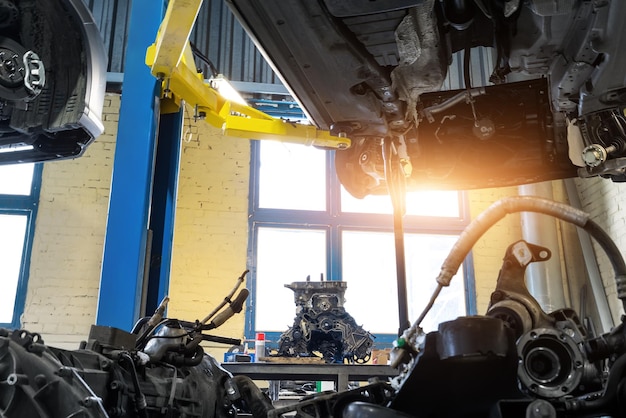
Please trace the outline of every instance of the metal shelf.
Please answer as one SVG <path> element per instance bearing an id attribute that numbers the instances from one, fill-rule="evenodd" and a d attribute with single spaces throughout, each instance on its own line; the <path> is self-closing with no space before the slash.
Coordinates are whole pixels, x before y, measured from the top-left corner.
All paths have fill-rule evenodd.
<path id="1" fill-rule="evenodd" d="M 373 377 L 384 379 L 397 376 L 399 371 L 387 365 L 327 364 L 260 363 L 239 363 L 222 363 L 223 367 L 234 375 L 245 375 L 254 380 L 303 380 L 326 381 L 334 381 L 338 391 L 348 390 L 348 383 L 352 381 L 366 381 Z"/>

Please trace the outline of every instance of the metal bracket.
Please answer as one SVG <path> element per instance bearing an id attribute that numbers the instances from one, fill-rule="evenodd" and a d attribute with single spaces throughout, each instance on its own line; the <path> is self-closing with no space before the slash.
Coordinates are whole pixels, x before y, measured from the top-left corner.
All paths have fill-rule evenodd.
<path id="1" fill-rule="evenodd" d="M 169 99 L 162 108 L 162 112 L 166 113 L 176 110 L 186 102 L 197 109 L 198 114 L 203 114 L 205 122 L 222 130 L 225 136 L 261 140 L 273 140 L 338 149 L 348 148 L 352 142 L 346 136 L 334 136 L 330 132 L 318 129 L 314 126 L 301 124 L 276 118 L 251 107 L 227 99 L 211 86 L 196 69 L 189 38 L 203 0 L 170 0 L 155 42 L 147 50 L 145 63 L 151 68 L 152 75 L 163 81 L 162 98 Z"/>

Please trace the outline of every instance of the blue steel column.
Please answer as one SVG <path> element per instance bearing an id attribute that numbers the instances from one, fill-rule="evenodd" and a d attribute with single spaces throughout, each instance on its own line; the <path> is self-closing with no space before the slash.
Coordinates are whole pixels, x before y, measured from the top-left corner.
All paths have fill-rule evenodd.
<path id="1" fill-rule="evenodd" d="M 130 330 L 139 315 L 144 271 L 148 222 L 149 217 L 158 117 L 159 90 L 157 81 L 151 74 L 144 61 L 146 49 L 155 40 L 157 31 L 164 14 L 164 1 L 144 0 L 133 0 L 132 6 L 124 72 L 124 78 L 110 198 L 96 320 L 97 324 Z"/>
<path id="2" fill-rule="evenodd" d="M 174 229 L 175 212 L 182 140 L 183 113 L 182 109 L 175 113 L 162 114 L 159 122 L 157 151 L 150 222 L 150 228 L 153 233 L 147 294 L 146 309 L 147 314 L 154 312 L 162 299 L 166 296 L 168 292 Z"/>

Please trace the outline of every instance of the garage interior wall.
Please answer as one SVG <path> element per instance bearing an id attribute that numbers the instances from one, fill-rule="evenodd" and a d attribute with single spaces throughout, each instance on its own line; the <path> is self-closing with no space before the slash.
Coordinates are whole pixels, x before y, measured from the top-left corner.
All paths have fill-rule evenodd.
<path id="1" fill-rule="evenodd" d="M 120 101 L 119 94 L 107 94 L 104 113 L 105 133 L 90 146 L 84 156 L 75 160 L 45 163 L 25 308 L 22 320 L 22 328 L 41 333 L 47 344 L 63 348 L 77 348 L 79 342 L 87 338 L 90 326 L 95 320 L 110 185 Z M 221 301 L 247 266 L 248 199 L 250 162 L 250 144 L 248 140 L 223 138 L 220 131 L 200 122 L 193 122 L 186 113 L 182 149 L 170 288 L 169 316 L 189 320 L 201 319 Z M 483 314 L 495 285 L 506 246 L 521 238 L 519 215 L 509 215 L 488 232 L 473 249 L 478 312 Z M 576 180 L 582 205 L 622 248 L 626 245 L 626 217 L 621 209 L 626 205 L 626 198 L 620 192 L 623 185 L 600 179 Z M 517 188 L 473 190 L 468 193 L 471 215 L 473 219 L 492 203 L 503 197 L 517 194 Z M 609 264 L 601 250 L 596 247 L 613 317 L 616 322 L 621 313 Z M 237 338 L 244 337 L 244 312 L 227 322 L 216 334 Z M 215 345 L 207 350 L 219 358 L 227 347 Z M 564 198 L 562 183 L 554 181 L 557 198 Z"/>
<path id="2" fill-rule="evenodd" d="M 90 326 L 95 319 L 110 187 L 120 102 L 120 95 L 106 95 L 103 113 L 104 134 L 88 147 L 86 153 L 78 159 L 45 163 L 42 176 L 42 189 L 39 206 L 43 215 L 36 222 L 26 301 L 21 323 L 24 329 L 41 333 L 45 342 L 53 346 L 77 348 L 79 342 L 87 337 Z"/>
<path id="3" fill-rule="evenodd" d="M 626 183 L 616 183 L 600 178 L 575 179 L 583 210 L 587 211 L 595 222 L 606 231 L 620 249 L 623 257 L 626 252 L 626 193 Z M 617 290 L 611 265 L 606 255 L 595 241 L 592 242 L 597 259 L 603 283 L 606 290 L 609 305 L 614 323 L 618 324 L 623 313 L 622 305 L 617 296 Z"/>

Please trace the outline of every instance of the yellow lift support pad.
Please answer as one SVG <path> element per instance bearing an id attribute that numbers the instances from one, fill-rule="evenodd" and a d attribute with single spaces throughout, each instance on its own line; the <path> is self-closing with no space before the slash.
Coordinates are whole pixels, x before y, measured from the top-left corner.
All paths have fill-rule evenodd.
<path id="1" fill-rule="evenodd" d="M 343 136 L 334 136 L 330 132 L 318 129 L 314 126 L 296 123 L 273 117 L 249 106 L 232 101 L 224 97 L 206 81 L 196 68 L 189 40 L 192 30 L 203 0 L 170 0 L 155 42 L 147 50 L 146 63 L 151 69 L 152 75 L 162 81 L 162 94 L 163 102 L 161 111 L 165 113 L 179 110 L 180 106 L 185 102 L 194 107 L 196 114 L 212 126 L 222 129 L 225 136 L 260 140 L 273 140 L 338 149 L 347 149 L 350 145 L 350 139 Z"/>

